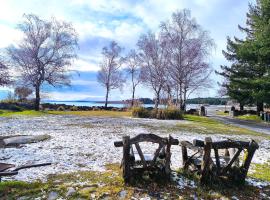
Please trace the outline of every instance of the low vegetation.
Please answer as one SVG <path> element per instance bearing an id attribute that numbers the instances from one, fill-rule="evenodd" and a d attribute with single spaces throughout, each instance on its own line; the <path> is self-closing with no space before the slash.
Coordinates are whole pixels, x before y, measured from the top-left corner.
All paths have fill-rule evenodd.
<path id="1" fill-rule="evenodd" d="M 252 186 L 243 186 L 239 189 L 237 186 L 228 188 L 218 187 L 211 188 L 199 186 L 193 187 L 184 185 L 180 190 L 177 182 L 183 180 L 193 179 L 193 177 L 179 172 L 175 181 L 168 182 L 164 183 L 151 180 L 150 179 L 141 177 L 136 183 L 136 185 L 125 185 L 123 180 L 121 171 L 118 164 L 111 164 L 106 166 L 107 170 L 102 172 L 92 171 L 84 171 L 50 176 L 46 182 L 41 182 L 39 181 L 30 183 L 19 181 L 5 181 L 0 183 L 0 199 L 18 199 L 16 198 L 32 199 L 37 198 L 46 199 L 52 194 L 59 199 L 106 199 L 130 199 L 133 197 L 140 199 L 141 198 L 168 199 L 192 199 L 197 198 L 210 199 L 230 199 L 234 196 L 241 200 L 242 199 L 253 199 L 254 196 L 259 197 L 260 195 L 260 190 Z"/>
<path id="2" fill-rule="evenodd" d="M 174 120 L 179 119 L 183 119 L 183 112 L 178 109 L 174 108 L 156 109 L 151 110 L 143 107 L 136 107 L 132 109 L 132 115 L 133 117 L 146 118 L 167 119 L 165 120 L 170 119 Z"/>
<path id="3" fill-rule="evenodd" d="M 253 167 L 253 172 L 252 170 L 249 176 L 253 178 L 260 179 L 260 180 L 270 182 L 270 161 L 267 162 L 262 164 L 253 164 L 252 169 Z"/>
<path id="4" fill-rule="evenodd" d="M 244 120 L 248 120 L 256 122 L 261 122 L 262 121 L 260 117 L 257 115 L 252 115 L 246 114 L 248 115 L 241 115 L 236 117 L 236 118 Z"/>

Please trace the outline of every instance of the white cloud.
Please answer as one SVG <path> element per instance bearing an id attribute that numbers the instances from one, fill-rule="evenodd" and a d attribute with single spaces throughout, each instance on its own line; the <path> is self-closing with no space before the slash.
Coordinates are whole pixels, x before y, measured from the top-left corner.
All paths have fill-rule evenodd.
<path id="1" fill-rule="evenodd" d="M 80 71 L 98 71 L 100 69 L 98 65 L 94 63 L 80 59 L 79 59 L 75 61 L 71 68 L 71 70 Z"/>
<path id="2" fill-rule="evenodd" d="M 66 93 L 62 92 L 51 92 L 49 93 L 44 95 L 45 97 L 45 99 L 58 100 L 56 101 L 66 100 L 64 101 L 76 100 L 93 99 L 103 99 L 104 97 L 105 96 L 88 95 L 84 93 L 76 92 L 70 92 Z"/>
<path id="3" fill-rule="evenodd" d="M 21 38 L 22 40 L 23 34 L 18 30 L 5 25 L 0 24 L 0 31 L 1 29 L 0 36 L 1 34 L 0 41 L 0 48 L 4 48 L 12 44 L 16 44 Z"/>

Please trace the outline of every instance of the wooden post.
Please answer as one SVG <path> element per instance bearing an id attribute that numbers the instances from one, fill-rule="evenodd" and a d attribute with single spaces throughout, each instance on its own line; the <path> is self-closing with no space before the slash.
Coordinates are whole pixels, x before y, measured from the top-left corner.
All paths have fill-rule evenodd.
<path id="1" fill-rule="evenodd" d="M 171 171 L 170 169 L 171 155 L 170 149 L 171 147 L 171 136 L 169 136 L 167 144 L 166 152 L 165 163 L 165 171 L 166 175 L 169 175 Z"/>
<path id="2" fill-rule="evenodd" d="M 186 146 L 181 145 L 183 146 L 181 146 L 182 152 L 182 165 L 184 168 L 184 170 L 187 170 L 188 166 L 187 164 L 186 166 L 186 163 L 188 159 L 187 149 Z"/>
<path id="3" fill-rule="evenodd" d="M 242 181 L 244 181 L 247 175 L 248 170 L 251 163 L 251 161 L 255 152 L 258 148 L 258 144 L 254 141 L 250 141 L 250 144 L 247 150 L 248 152 L 246 159 L 244 160 L 243 167 Z"/>
<path id="4" fill-rule="evenodd" d="M 203 184 L 207 184 L 210 179 L 210 172 L 211 156 L 212 141 L 211 137 L 207 137 L 205 138 L 204 147 L 204 152 L 202 164 L 201 178 L 200 181 Z"/>
<path id="5" fill-rule="evenodd" d="M 220 167 L 221 167 L 220 165 L 220 161 L 219 156 L 218 149 L 215 148 L 214 150 L 216 162 L 217 170 L 217 174 L 221 173 L 220 172 Z"/>
<path id="6" fill-rule="evenodd" d="M 130 154 L 129 156 L 130 152 L 130 136 L 123 136 L 123 176 L 125 183 L 128 183 L 130 180 L 131 175 L 130 172 L 131 174 L 130 167 Z"/>

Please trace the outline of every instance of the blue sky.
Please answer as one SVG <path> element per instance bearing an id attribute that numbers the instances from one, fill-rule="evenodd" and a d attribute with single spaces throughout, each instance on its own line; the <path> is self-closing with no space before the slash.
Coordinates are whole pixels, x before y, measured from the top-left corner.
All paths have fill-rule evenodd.
<path id="1" fill-rule="evenodd" d="M 79 42 L 78 59 L 74 62 L 73 69 L 78 71 L 80 75 L 74 74 L 71 88 L 64 87 L 56 89 L 51 88 L 44 91 L 43 97 L 47 99 L 63 100 L 88 99 L 103 100 L 105 92 L 104 89 L 97 84 L 96 79 L 96 74 L 99 68 L 98 64 L 101 58 L 101 49 L 113 39 L 126 49 L 125 51 L 135 47 L 139 36 L 149 30 L 156 31 L 161 21 L 169 19 L 172 12 L 186 8 L 191 10 L 191 14 L 204 29 L 209 31 L 216 44 L 216 48 L 213 52 L 209 59 L 213 69 L 219 69 L 219 66 L 227 63 L 221 52 L 226 46 L 226 36 L 241 36 L 240 32 L 237 28 L 238 24 L 244 25 L 249 2 L 254 3 L 254 1 L 236 0 L 106 0 L 1 0 L 0 15 L 0 49 L 2 50 L 6 47 L 19 41 L 22 35 L 16 28 L 24 13 L 30 13 L 38 15 L 42 18 L 48 19 L 52 16 L 59 19 L 72 22 L 79 35 Z M 194 93 L 191 97 L 197 97 L 216 96 L 217 83 L 221 78 L 213 73 L 210 78 L 213 80 L 213 87 L 205 90 Z M 127 84 L 122 91 L 115 90 L 111 92 L 110 99 L 114 100 L 130 98 L 131 94 L 129 84 Z M 137 91 L 136 97 L 153 97 L 152 93 L 150 89 L 140 86 Z M 3 98 L 11 88 L 0 88 L 0 98 Z"/>

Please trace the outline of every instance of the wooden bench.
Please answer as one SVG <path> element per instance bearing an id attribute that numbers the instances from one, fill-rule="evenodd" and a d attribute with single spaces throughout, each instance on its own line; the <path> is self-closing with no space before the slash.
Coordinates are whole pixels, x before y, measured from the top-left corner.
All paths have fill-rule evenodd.
<path id="1" fill-rule="evenodd" d="M 202 184 L 206 184 L 210 183 L 213 179 L 224 179 L 232 181 L 236 181 L 239 183 L 244 183 L 252 159 L 255 152 L 259 147 L 257 143 L 253 140 L 249 142 L 241 141 L 228 140 L 213 142 L 211 138 L 207 137 L 205 141 L 199 140 L 195 140 L 191 143 L 187 141 L 180 142 L 182 149 L 182 157 L 183 167 L 184 171 L 195 172 L 200 175 L 200 181 Z M 230 155 L 228 160 L 228 154 L 222 157 L 219 152 L 222 150 L 227 153 L 229 149 L 236 150 L 233 155 Z M 245 150 L 245 155 L 241 166 L 238 162 L 240 154 Z M 188 149 L 196 152 L 191 155 L 188 155 Z M 215 155 L 211 156 L 212 149 L 214 154 Z"/>
<path id="2" fill-rule="evenodd" d="M 162 165 L 162 169 L 166 173 L 164 174 L 169 175 L 171 171 L 170 167 L 171 157 L 171 153 L 170 151 L 171 145 L 177 145 L 179 144 L 178 140 L 173 138 L 170 136 L 167 138 L 160 137 L 156 135 L 152 134 L 140 134 L 133 138 L 130 138 L 130 136 L 124 136 L 121 141 L 114 142 L 114 147 L 123 147 L 123 157 L 122 161 L 121 166 L 123 170 L 123 177 L 126 183 L 128 183 L 133 174 L 133 170 L 139 169 L 139 168 L 144 170 L 157 169 L 158 160 L 163 160 L 165 165 Z M 148 142 L 157 143 L 158 147 L 153 155 L 143 153 L 140 146 L 140 142 Z M 137 155 L 134 151 L 134 145 L 137 152 Z"/>

